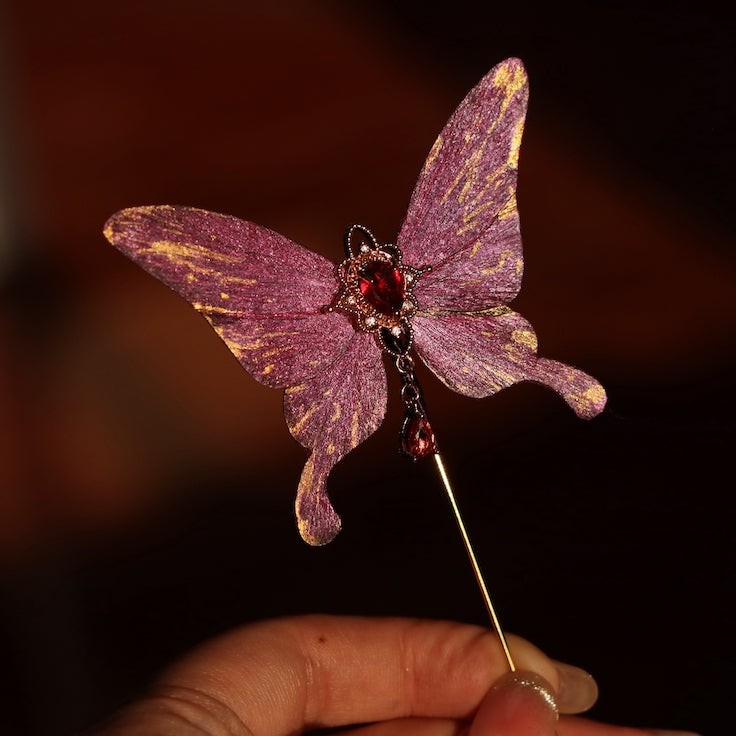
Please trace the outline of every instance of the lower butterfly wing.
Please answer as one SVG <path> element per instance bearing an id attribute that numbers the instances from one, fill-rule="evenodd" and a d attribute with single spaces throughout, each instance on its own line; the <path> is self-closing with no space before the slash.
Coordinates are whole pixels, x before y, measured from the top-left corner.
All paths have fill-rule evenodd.
<path id="1" fill-rule="evenodd" d="M 603 388 L 594 378 L 575 368 L 562 363 L 537 356 L 537 339 L 531 325 L 519 314 L 506 307 L 501 307 L 484 313 L 469 314 L 451 313 L 428 316 L 418 315 L 413 320 L 416 350 L 427 365 L 448 387 L 462 394 L 478 398 L 491 395 L 502 389 L 521 381 L 534 381 L 547 385 L 561 395 L 579 417 L 592 418 L 602 411 L 606 402 L 606 394 Z"/>
<path id="2" fill-rule="evenodd" d="M 190 302 L 211 324 L 245 368 L 256 380 L 273 387 L 287 387 L 284 410 L 291 434 L 312 452 L 300 480 L 296 508 L 300 532 L 309 544 L 327 544 L 339 530 L 341 524 L 325 493 L 326 475 L 341 458 L 376 430 L 385 415 L 386 375 L 375 339 L 355 330 L 347 316 L 336 311 L 326 312 L 322 309 L 333 301 L 337 286 L 333 263 L 274 232 L 239 219 L 191 208 L 166 206 L 133 208 L 119 212 L 108 221 L 104 231 L 111 243 Z"/>
<path id="3" fill-rule="evenodd" d="M 348 319 L 337 312 L 323 313 L 323 307 L 332 302 L 337 286 L 332 262 L 275 232 L 238 218 L 186 207 L 155 206 L 125 209 L 113 215 L 105 226 L 105 235 L 112 244 L 191 303 L 210 323 L 244 367 L 257 380 L 271 387 L 285 387 L 306 380 L 324 370 L 349 341 L 354 331 Z"/>
<path id="4" fill-rule="evenodd" d="M 313 545 L 327 544 L 340 531 L 340 521 L 326 494 L 325 481 L 332 468 L 342 457 L 372 434 L 379 426 L 385 414 L 387 393 L 385 372 L 380 351 L 373 336 L 355 331 L 350 341 L 344 350 L 327 369 L 311 380 L 288 388 L 285 393 L 284 408 L 287 423 L 293 436 L 312 451 L 303 471 L 297 493 L 296 510 L 299 529 L 304 540 Z"/>
<path id="5" fill-rule="evenodd" d="M 476 311 L 508 303 L 518 294 L 522 272 L 522 255 L 516 199 L 518 159 L 528 98 L 527 77 L 521 61 L 511 58 L 494 67 L 469 93 L 454 113 L 437 139 L 425 163 L 414 190 L 397 242 L 406 263 L 418 267 L 432 267 L 417 283 L 414 292 L 420 306 L 459 311 Z"/>

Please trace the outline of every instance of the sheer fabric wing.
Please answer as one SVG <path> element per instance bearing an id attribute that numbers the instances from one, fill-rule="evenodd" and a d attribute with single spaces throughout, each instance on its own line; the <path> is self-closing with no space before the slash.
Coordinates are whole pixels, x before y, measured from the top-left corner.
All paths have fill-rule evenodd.
<path id="1" fill-rule="evenodd" d="M 354 332 L 349 344 L 328 369 L 310 381 L 288 388 L 285 393 L 284 410 L 288 426 L 293 436 L 312 451 L 301 476 L 296 503 L 297 520 L 301 535 L 309 544 L 320 545 L 328 543 L 340 531 L 340 522 L 326 494 L 325 481 L 332 468 L 342 457 L 372 434 L 379 426 L 385 414 L 387 393 L 385 372 L 380 351 L 377 347 L 374 337 L 365 333 Z"/>
<path id="2" fill-rule="evenodd" d="M 327 544 L 340 529 L 340 522 L 327 496 L 324 483 L 331 469 L 342 457 L 373 433 L 384 419 L 386 401 L 386 375 L 374 337 L 356 332 L 348 318 L 339 312 L 323 313 L 321 308 L 332 301 L 337 286 L 332 263 L 272 231 L 238 219 L 191 208 L 163 206 L 127 209 L 110 218 L 104 231 L 111 243 L 185 298 L 204 315 L 250 374 L 266 385 L 286 388 L 284 410 L 290 433 L 311 452 L 301 477 L 295 506 L 301 536 L 312 545 Z"/>
<path id="3" fill-rule="evenodd" d="M 422 275 L 414 291 L 420 307 L 412 322 L 417 352 L 438 377 L 453 390 L 475 397 L 486 396 L 522 380 L 539 381 L 558 391 L 579 416 L 592 417 L 605 406 L 605 392 L 595 379 L 572 367 L 536 356 L 537 341 L 531 325 L 506 306 L 519 292 L 523 270 L 520 228 L 515 195 L 519 153 L 528 98 L 527 78 L 521 61 L 511 58 L 494 67 L 465 98 L 435 142 L 415 188 L 398 241 L 406 262 L 416 266 L 431 266 L 431 271 Z"/>
<path id="4" fill-rule="evenodd" d="M 495 67 L 473 88 L 454 113 L 437 139 L 425 163 L 415 188 L 397 242 L 407 263 L 418 267 L 431 266 L 432 271 L 422 276 L 414 292 L 422 310 L 478 311 L 510 302 L 518 293 L 522 273 L 521 242 L 515 194 L 519 151 L 528 97 L 527 76 L 519 59 L 509 59 Z"/>
<path id="5" fill-rule="evenodd" d="M 260 382 L 273 387 L 285 387 L 307 380 L 327 368 L 350 340 L 354 330 L 346 317 L 336 312 L 323 314 L 321 309 L 333 299 L 336 283 L 331 262 L 273 231 L 236 218 L 187 207 L 156 206 L 126 209 L 112 216 L 105 227 L 105 234 L 112 244 L 189 301 L 209 322 L 248 372 Z"/>
<path id="6" fill-rule="evenodd" d="M 462 394 L 478 398 L 487 396 L 520 381 L 528 380 L 545 384 L 560 394 L 579 417 L 592 418 L 604 409 L 606 398 L 605 391 L 597 381 L 580 370 L 559 362 L 536 357 L 537 339 L 531 325 L 520 315 L 508 308 L 499 308 L 495 314 L 479 315 L 465 315 L 457 314 L 434 317 L 417 316 L 414 321 L 415 330 L 420 331 L 423 337 L 421 348 L 416 347 L 424 361 L 448 387 Z"/>

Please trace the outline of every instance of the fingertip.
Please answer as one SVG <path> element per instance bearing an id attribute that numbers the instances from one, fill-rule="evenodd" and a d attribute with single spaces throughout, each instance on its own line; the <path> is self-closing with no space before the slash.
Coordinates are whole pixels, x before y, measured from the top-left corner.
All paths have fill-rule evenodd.
<path id="1" fill-rule="evenodd" d="M 557 703 L 560 713 L 569 714 L 577 714 L 589 710 L 598 699 L 598 686 L 593 676 L 581 668 L 561 662 L 554 662 L 558 677 L 557 697 Z"/>
<path id="2" fill-rule="evenodd" d="M 482 700 L 471 727 L 469 736 L 554 736 L 558 717 L 558 710 L 553 689 L 549 682 L 536 673 L 525 671 L 515 671 L 501 677 Z"/>

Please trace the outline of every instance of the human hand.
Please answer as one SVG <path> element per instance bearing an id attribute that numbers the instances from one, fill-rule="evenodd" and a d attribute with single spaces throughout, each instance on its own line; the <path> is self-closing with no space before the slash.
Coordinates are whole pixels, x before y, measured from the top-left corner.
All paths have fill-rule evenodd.
<path id="1" fill-rule="evenodd" d="M 508 637 L 519 670 L 512 674 L 492 632 L 466 624 L 408 619 L 354 618 L 317 615 L 264 621 L 235 630 L 200 647 L 165 672 L 147 696 L 123 711 L 93 736 L 292 736 L 323 727 L 358 727 L 359 736 L 554 736 L 674 736 L 676 732 L 627 729 L 556 713 L 580 713 L 594 704 L 598 690 L 592 678 L 580 669 L 552 661 L 523 638 Z"/>

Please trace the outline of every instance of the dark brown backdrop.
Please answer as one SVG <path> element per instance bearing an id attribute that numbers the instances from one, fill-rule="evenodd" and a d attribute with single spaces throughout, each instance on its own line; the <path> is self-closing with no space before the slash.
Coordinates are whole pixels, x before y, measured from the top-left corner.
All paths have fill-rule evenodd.
<path id="1" fill-rule="evenodd" d="M 555 396 L 536 386 L 519 386 L 484 402 L 461 398 L 425 376 L 425 396 L 503 622 L 558 657 L 591 669 L 603 688 L 594 716 L 618 722 L 713 732 L 721 717 L 729 649 L 730 496 L 733 389 L 734 278 L 732 197 L 733 22 L 700 3 L 697 11 L 638 3 L 495 7 L 473 2 L 442 12 L 424 3 L 249 3 L 196 1 L 5 2 L 0 14 L 2 49 L 0 316 L 0 636 L 6 680 L 0 727 L 33 736 L 70 733 L 136 693 L 161 665 L 201 639 L 253 618 L 311 611 L 437 616 L 484 623 L 484 613 L 447 506 L 430 469 L 405 463 L 394 453 L 399 417 L 394 400 L 382 430 L 337 467 L 329 484 L 346 528 L 335 543 L 318 551 L 302 545 L 293 526 L 291 506 L 304 455 L 282 423 L 279 393 L 256 385 L 187 305 L 119 255 L 101 238 L 102 223 L 119 207 L 157 203 L 190 204 L 255 220 L 337 260 L 345 225 L 365 221 L 384 241 L 394 238 L 419 168 L 437 132 L 467 90 L 492 65 L 511 53 L 525 59 L 531 80 L 531 103 L 521 160 L 520 199 L 527 272 L 517 307 L 537 328 L 542 354 L 577 364 L 602 379 L 610 394 L 609 409 L 591 424 L 576 420 Z"/>

